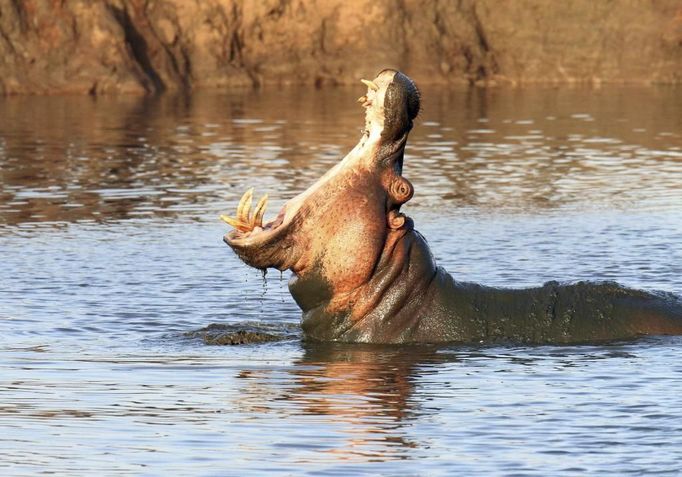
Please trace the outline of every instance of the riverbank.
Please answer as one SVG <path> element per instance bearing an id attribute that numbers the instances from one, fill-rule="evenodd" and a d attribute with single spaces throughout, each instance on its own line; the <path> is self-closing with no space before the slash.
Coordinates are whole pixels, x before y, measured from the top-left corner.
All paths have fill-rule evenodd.
<path id="1" fill-rule="evenodd" d="M 406 70 L 419 84 L 480 85 L 607 83 L 673 84 L 682 82 L 682 5 L 674 0 L 607 3 L 587 0 L 498 2 L 490 0 L 451 2 L 392 2 L 387 0 L 329 1 L 265 1 L 207 0 L 203 2 L 122 0 L 47 2 L 36 0 L 14 2 L 0 1 L 0 94 L 74 94 L 148 93 L 186 89 L 221 89 L 239 86 L 254 87 L 270 84 L 298 84 L 320 86 L 352 83 L 387 66 Z"/>

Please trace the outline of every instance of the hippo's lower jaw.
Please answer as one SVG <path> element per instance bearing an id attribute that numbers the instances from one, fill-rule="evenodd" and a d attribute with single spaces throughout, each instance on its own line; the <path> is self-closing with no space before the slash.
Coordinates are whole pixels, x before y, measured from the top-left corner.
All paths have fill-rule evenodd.
<path id="1" fill-rule="evenodd" d="M 276 218 L 263 224 L 262 217 L 267 201 L 267 194 L 259 202 L 254 213 L 250 214 L 252 188 L 243 195 L 236 217 L 221 216 L 222 220 L 235 226 L 235 230 L 225 235 L 223 239 L 244 262 L 254 267 L 263 269 L 273 267 L 281 270 L 290 269 L 293 265 L 286 260 L 287 254 L 280 253 L 292 222 L 296 207 L 283 207 Z"/>
<path id="2" fill-rule="evenodd" d="M 532 343 L 570 343 L 632 338 L 643 335 L 682 334 L 682 300 L 672 295 L 653 294 L 627 289 L 613 283 L 579 283 L 565 286 L 552 281 L 539 288 L 522 290 L 501 289 L 456 282 L 441 268 L 436 265 L 425 240 L 413 227 L 412 221 L 399 212 L 400 206 L 412 197 L 413 187 L 402 175 L 403 154 L 408 133 L 419 110 L 419 93 L 409 77 L 393 70 L 384 70 L 372 81 L 365 81 L 369 92 L 358 100 L 366 107 L 365 130 L 360 141 L 350 153 L 306 191 L 287 202 L 274 220 L 263 223 L 263 213 L 268 199 L 264 196 L 251 214 L 252 191 L 248 191 L 241 200 L 235 217 L 221 217 L 236 229 L 225 235 L 224 240 L 246 264 L 259 268 L 291 269 L 294 274 L 289 284 L 291 293 L 303 311 L 302 327 L 307 340 L 379 343 L 418 343 L 506 341 Z"/>

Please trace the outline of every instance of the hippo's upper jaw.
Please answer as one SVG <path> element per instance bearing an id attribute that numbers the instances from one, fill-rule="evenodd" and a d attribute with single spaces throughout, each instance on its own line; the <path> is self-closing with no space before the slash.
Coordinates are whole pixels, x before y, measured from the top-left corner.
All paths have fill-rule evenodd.
<path id="1" fill-rule="evenodd" d="M 358 99 L 366 110 L 364 133 L 352 151 L 308 189 L 286 203 L 275 219 L 263 223 L 263 216 L 268 196 L 263 197 L 252 212 L 252 189 L 245 193 L 238 207 L 236 217 L 220 216 L 235 229 L 224 236 L 224 240 L 246 264 L 259 268 L 291 269 L 300 277 L 313 269 L 319 274 L 322 269 L 326 278 L 339 273 L 330 269 L 353 256 L 367 265 L 356 267 L 359 274 L 363 268 L 371 268 L 376 261 L 384 241 L 387 227 L 404 221 L 398 213 L 400 205 L 411 198 L 413 191 L 411 184 L 401 176 L 403 152 L 407 137 L 419 109 L 419 93 L 413 82 L 401 72 L 384 70 L 372 81 L 362 80 L 368 87 L 366 95 Z M 342 290 L 357 285 L 360 278 L 354 277 L 339 286 Z"/>

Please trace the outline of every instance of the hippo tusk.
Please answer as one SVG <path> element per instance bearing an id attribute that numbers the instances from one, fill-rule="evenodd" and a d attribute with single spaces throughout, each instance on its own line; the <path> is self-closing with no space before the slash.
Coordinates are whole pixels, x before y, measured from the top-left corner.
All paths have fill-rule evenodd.
<path id="1" fill-rule="evenodd" d="M 259 201 L 256 206 L 252 220 L 250 224 L 252 229 L 256 227 L 262 227 L 263 216 L 267 205 L 268 200 L 268 196 L 266 193 Z"/>
<path id="2" fill-rule="evenodd" d="M 379 89 L 378 85 L 372 81 L 363 79 L 361 79 L 361 82 L 367 86 L 369 88 L 374 91 L 378 91 Z"/>
<path id="3" fill-rule="evenodd" d="M 249 188 L 244 194 L 240 200 L 237 211 L 236 219 L 244 224 L 249 224 L 249 214 L 251 209 L 253 192 L 254 188 Z"/>
<path id="4" fill-rule="evenodd" d="M 250 230 L 249 226 L 238 220 L 234 218 L 230 217 L 226 215 L 220 215 L 220 219 L 229 225 L 240 231 L 245 232 Z"/>
<path id="5" fill-rule="evenodd" d="M 268 200 L 268 195 L 266 194 L 259 200 L 254 211 L 253 215 L 250 215 L 253 196 L 253 188 L 249 188 L 244 194 L 240 200 L 237 210 L 237 214 L 235 218 L 225 215 L 220 215 L 220 219 L 229 225 L 242 232 L 251 232 L 257 227 L 262 228 L 262 223 L 264 214 Z"/>

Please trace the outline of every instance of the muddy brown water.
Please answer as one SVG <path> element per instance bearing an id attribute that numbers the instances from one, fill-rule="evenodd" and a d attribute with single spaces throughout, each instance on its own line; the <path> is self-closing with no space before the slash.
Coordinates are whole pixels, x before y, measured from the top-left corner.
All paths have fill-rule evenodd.
<path id="1" fill-rule="evenodd" d="M 286 290 L 287 275 L 272 271 L 265 276 L 242 265 L 220 240 L 225 230 L 217 215 L 232 210 L 248 186 L 271 196 L 270 214 L 312 182 L 353 147 L 362 126 L 358 87 L 323 90 L 293 89 L 152 98 L 26 97 L 0 98 L 0 474 L 5 475 L 284 475 L 629 475 L 682 473 L 682 339 L 674 337 L 578 346 L 508 346 L 382 347 L 302 343 L 298 338 L 299 311 Z M 424 90 L 424 109 L 409 142 L 404 173 L 415 185 L 416 195 L 404 209 L 428 239 L 437 258 L 456 278 L 501 286 L 533 286 L 548 280 L 610 279 L 643 289 L 682 292 L 682 89 L 604 87 L 600 89 Z M 195 331 L 214 323 L 229 327 L 286 333 L 287 340 L 242 346 L 207 346 Z"/>

